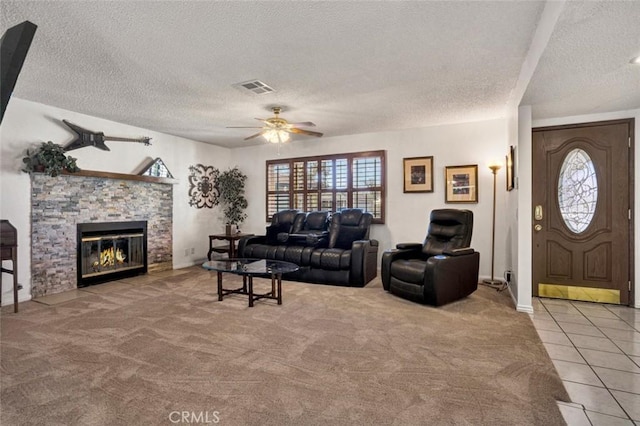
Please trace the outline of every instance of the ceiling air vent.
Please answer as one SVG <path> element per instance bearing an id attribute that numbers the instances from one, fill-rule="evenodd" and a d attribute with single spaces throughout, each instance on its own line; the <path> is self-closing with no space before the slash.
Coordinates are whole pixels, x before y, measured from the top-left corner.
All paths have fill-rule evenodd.
<path id="1" fill-rule="evenodd" d="M 232 86 L 236 88 L 243 91 L 249 91 L 253 93 L 258 95 L 270 93 L 275 91 L 274 89 L 263 82 L 256 80 L 251 80 L 245 82 L 237 83 Z"/>

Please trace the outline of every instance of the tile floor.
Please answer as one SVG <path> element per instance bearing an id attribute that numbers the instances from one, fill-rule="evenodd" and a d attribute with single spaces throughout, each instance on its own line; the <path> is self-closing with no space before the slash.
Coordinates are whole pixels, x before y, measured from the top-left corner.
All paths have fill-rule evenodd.
<path id="1" fill-rule="evenodd" d="M 534 297 L 532 320 L 564 384 L 572 403 L 558 403 L 568 425 L 614 426 L 619 425 L 640 426 L 640 310 L 622 306 Z"/>

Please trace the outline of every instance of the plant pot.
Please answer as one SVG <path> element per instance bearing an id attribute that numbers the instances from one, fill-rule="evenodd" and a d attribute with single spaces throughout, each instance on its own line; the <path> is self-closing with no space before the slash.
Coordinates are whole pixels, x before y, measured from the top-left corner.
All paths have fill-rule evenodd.
<path id="1" fill-rule="evenodd" d="M 226 229 L 225 231 L 227 235 L 232 235 L 237 233 L 237 225 L 233 224 L 228 224 L 226 225 Z"/>

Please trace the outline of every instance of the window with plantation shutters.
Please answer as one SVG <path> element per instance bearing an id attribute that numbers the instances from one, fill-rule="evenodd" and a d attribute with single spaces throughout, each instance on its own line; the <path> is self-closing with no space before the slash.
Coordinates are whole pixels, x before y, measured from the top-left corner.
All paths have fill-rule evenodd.
<path id="1" fill-rule="evenodd" d="M 276 212 L 281 210 L 290 208 L 291 204 L 291 197 L 290 193 L 291 185 L 291 169 L 290 164 L 286 164 L 275 164 L 267 165 L 267 210 L 270 212 Z"/>
<path id="2" fill-rule="evenodd" d="M 307 211 L 321 210 L 335 212 L 348 208 L 360 208 L 372 214 L 374 223 L 384 223 L 385 189 L 385 150 L 323 156 L 270 160 L 266 162 L 267 196 L 267 221 L 278 211 L 292 208 Z"/>

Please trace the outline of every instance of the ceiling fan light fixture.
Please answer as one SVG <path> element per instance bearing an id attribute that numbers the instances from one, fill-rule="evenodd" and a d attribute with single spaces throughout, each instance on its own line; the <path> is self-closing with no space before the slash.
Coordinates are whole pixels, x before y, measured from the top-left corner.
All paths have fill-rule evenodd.
<path id="1" fill-rule="evenodd" d="M 228 128 L 247 128 L 262 129 L 259 132 L 243 139 L 250 140 L 262 136 L 267 142 L 278 145 L 289 142 L 291 138 L 291 133 L 296 134 L 318 137 L 323 136 L 323 133 L 302 129 L 296 126 L 304 126 L 315 127 L 315 124 L 309 121 L 305 122 L 289 123 L 286 119 L 278 117 L 282 110 L 282 107 L 271 107 L 275 116 L 267 119 L 257 118 L 254 119 L 263 123 L 263 127 L 244 127 L 232 126 Z"/>
<path id="2" fill-rule="evenodd" d="M 637 56 L 630 60 L 630 62 L 631 64 L 640 65 L 640 56 Z"/>
<path id="3" fill-rule="evenodd" d="M 264 132 L 263 137 L 270 143 L 278 144 L 279 143 L 287 143 L 290 139 L 290 135 L 287 131 L 276 129 L 271 129 Z"/>

